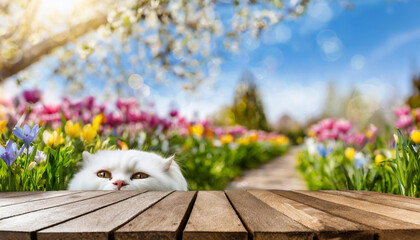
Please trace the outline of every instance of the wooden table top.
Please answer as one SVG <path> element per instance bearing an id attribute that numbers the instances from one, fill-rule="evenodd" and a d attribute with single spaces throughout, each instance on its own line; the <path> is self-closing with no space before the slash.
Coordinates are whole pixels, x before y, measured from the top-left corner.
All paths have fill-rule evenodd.
<path id="1" fill-rule="evenodd" d="M 50 239 L 113 239 L 117 240 L 130 239 L 252 239 L 414 239 L 420 239 L 420 199 L 365 191 L 277 191 L 254 190 L 244 191 L 174 191 L 62 191 L 40 192 L 8 192 L 0 193 L 0 239 L 35 239 L 39 240 Z"/>

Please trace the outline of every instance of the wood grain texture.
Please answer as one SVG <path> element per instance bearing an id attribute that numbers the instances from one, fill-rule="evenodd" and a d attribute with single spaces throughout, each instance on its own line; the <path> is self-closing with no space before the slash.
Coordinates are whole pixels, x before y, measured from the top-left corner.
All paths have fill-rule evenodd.
<path id="1" fill-rule="evenodd" d="M 0 207 L 5 206 L 22 203 L 27 202 L 31 202 L 49 198 L 53 198 L 55 197 L 73 194 L 74 194 L 80 191 L 49 191 L 47 192 L 35 192 L 32 194 L 25 194 L 29 192 L 22 192 L 22 194 L 21 195 L 4 198 L 0 198 Z"/>
<path id="2" fill-rule="evenodd" d="M 214 191 L 203 191 L 198 193 L 196 200 L 189 219 L 183 233 L 183 239 L 189 240 L 210 239 L 240 239 L 247 240 L 248 235 L 246 230 L 226 197 L 224 192 Z"/>
<path id="3" fill-rule="evenodd" d="M 98 197 L 85 200 L 57 207 L 50 208 L 13 217 L 0 220 L 0 235 L 2 240 L 13 239 L 30 239 L 33 234 L 41 229 L 60 223 L 96 210 L 123 200 L 137 195 L 142 192 L 136 191 L 120 191 L 116 192 L 106 191 L 100 191 L 104 194 Z"/>
<path id="4" fill-rule="evenodd" d="M 407 203 L 417 204 L 420 205 L 420 198 L 411 197 L 385 193 L 370 191 L 351 191 L 353 192 L 357 192 L 363 195 L 372 196 L 374 195 L 380 198 L 385 199 L 391 199 L 397 201 L 401 201 Z"/>
<path id="5" fill-rule="evenodd" d="M 394 207 L 411 211 L 420 212 L 420 204 L 416 204 L 408 202 L 402 201 L 402 199 L 398 199 L 398 200 L 391 198 L 387 198 L 386 196 L 374 194 L 359 193 L 358 191 L 320 191 L 330 194 L 342 196 L 347 197 L 353 199 L 357 199 L 366 201 L 374 203 L 379 203 L 382 205 L 391 206 L 389 207 Z"/>
<path id="6" fill-rule="evenodd" d="M 415 235 L 420 236 L 420 226 L 412 223 L 405 222 L 384 216 L 380 214 L 369 212 L 337 203 L 323 200 L 312 196 L 297 192 L 289 191 L 274 190 L 273 192 L 282 196 L 302 203 L 323 211 L 349 220 L 355 222 L 376 228 L 375 232 L 383 239 L 386 235 L 391 236 L 399 235 L 401 239 L 412 239 L 411 236 Z"/>
<path id="7" fill-rule="evenodd" d="M 347 239 L 374 239 L 374 229 L 370 227 L 349 221 L 345 219 L 332 215 L 309 206 L 289 199 L 278 195 L 268 191 L 260 190 L 249 190 L 250 193 L 273 208 L 305 226 L 316 231 L 318 239 L 333 239 L 345 237 Z"/>
<path id="8" fill-rule="evenodd" d="M 133 219 L 114 232 L 114 240 L 139 239 L 146 239 L 150 240 L 159 239 L 180 239 L 182 232 L 192 208 L 194 199 L 197 193 L 193 191 L 178 191 L 169 195 Z"/>
<path id="9" fill-rule="evenodd" d="M 168 191 L 154 191 L 152 192 L 148 192 L 132 197 L 84 215 L 38 232 L 37 237 L 38 240 L 74 240 L 78 239 L 82 240 L 95 239 L 109 240 L 110 232 L 129 221 L 140 213 L 166 196 L 171 193 Z"/>
<path id="10" fill-rule="evenodd" d="M 11 205 L 0 207 L 0 219 L 6 218 L 40 210 L 58 206 L 67 204 L 103 195 L 103 192 L 95 191 L 84 191 L 86 192 L 81 192 L 67 195 L 54 197 L 50 198 L 42 199 L 34 202 L 32 201 Z"/>
<path id="11" fill-rule="evenodd" d="M 0 192 L 0 199 L 5 198 L 13 197 L 17 197 L 27 195 L 33 195 L 41 193 L 43 193 L 43 191 L 31 191 L 33 192 L 27 191 L 22 191 L 18 192 Z"/>
<path id="12" fill-rule="evenodd" d="M 420 224 L 420 213 L 394 207 L 387 206 L 380 203 L 375 203 L 357 199 L 353 198 L 349 198 L 341 195 L 336 195 L 318 191 L 298 191 L 298 192 L 324 200 L 355 208 L 365 211 L 379 214 L 406 222 L 408 222 L 416 224 Z"/>
<path id="13" fill-rule="evenodd" d="M 241 218 L 250 234 L 252 234 L 253 239 L 257 240 L 264 239 L 312 239 L 314 235 L 314 231 L 293 220 L 284 214 L 269 206 L 248 192 L 242 191 L 226 191 L 227 196 Z"/>

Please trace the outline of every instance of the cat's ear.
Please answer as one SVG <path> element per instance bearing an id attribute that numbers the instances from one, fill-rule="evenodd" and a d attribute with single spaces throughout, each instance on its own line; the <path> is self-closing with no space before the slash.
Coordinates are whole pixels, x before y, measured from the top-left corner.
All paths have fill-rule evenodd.
<path id="1" fill-rule="evenodd" d="M 90 153 L 86 151 L 85 150 L 82 154 L 83 160 L 84 162 L 88 162 L 92 159 L 93 155 Z"/>
<path id="2" fill-rule="evenodd" d="M 174 161 L 175 155 L 172 156 L 166 159 L 165 160 L 163 170 L 167 172 L 172 164 L 173 159 Z"/>

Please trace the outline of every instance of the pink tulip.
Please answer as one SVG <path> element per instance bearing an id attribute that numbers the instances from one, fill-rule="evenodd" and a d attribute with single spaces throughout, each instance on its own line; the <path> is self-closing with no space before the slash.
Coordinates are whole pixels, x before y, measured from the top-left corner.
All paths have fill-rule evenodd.
<path id="1" fill-rule="evenodd" d="M 409 115 L 401 115 L 398 119 L 395 125 L 397 129 L 398 128 L 406 128 L 412 125 L 413 123 L 413 118 Z"/>
<path id="2" fill-rule="evenodd" d="M 352 123 L 349 121 L 344 119 L 340 119 L 335 122 L 335 130 L 336 128 L 339 132 L 346 133 L 352 128 Z"/>
<path id="3" fill-rule="evenodd" d="M 325 119 L 320 122 L 321 126 L 321 129 L 332 129 L 335 123 L 335 119 L 329 118 L 327 119 Z"/>
<path id="4" fill-rule="evenodd" d="M 26 102 L 34 104 L 35 103 L 39 102 L 41 99 L 42 95 L 41 91 L 37 89 L 32 89 L 34 90 L 28 90 L 23 92 L 23 96 Z"/>
<path id="5" fill-rule="evenodd" d="M 178 115 L 178 111 L 176 110 L 171 110 L 169 114 L 170 114 L 171 117 L 176 117 Z"/>
<path id="6" fill-rule="evenodd" d="M 410 112 L 410 107 L 407 105 L 402 106 L 401 108 L 397 109 L 394 110 L 395 115 L 398 117 L 405 116 L 403 115 L 408 115 Z"/>

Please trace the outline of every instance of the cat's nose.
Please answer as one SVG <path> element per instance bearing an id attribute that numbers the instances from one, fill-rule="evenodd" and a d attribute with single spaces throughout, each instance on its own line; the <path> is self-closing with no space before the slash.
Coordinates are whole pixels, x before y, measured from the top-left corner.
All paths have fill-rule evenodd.
<path id="1" fill-rule="evenodd" d="M 123 180 L 118 180 L 113 183 L 113 184 L 117 186 L 118 190 L 119 190 L 124 186 L 129 185 Z"/>

